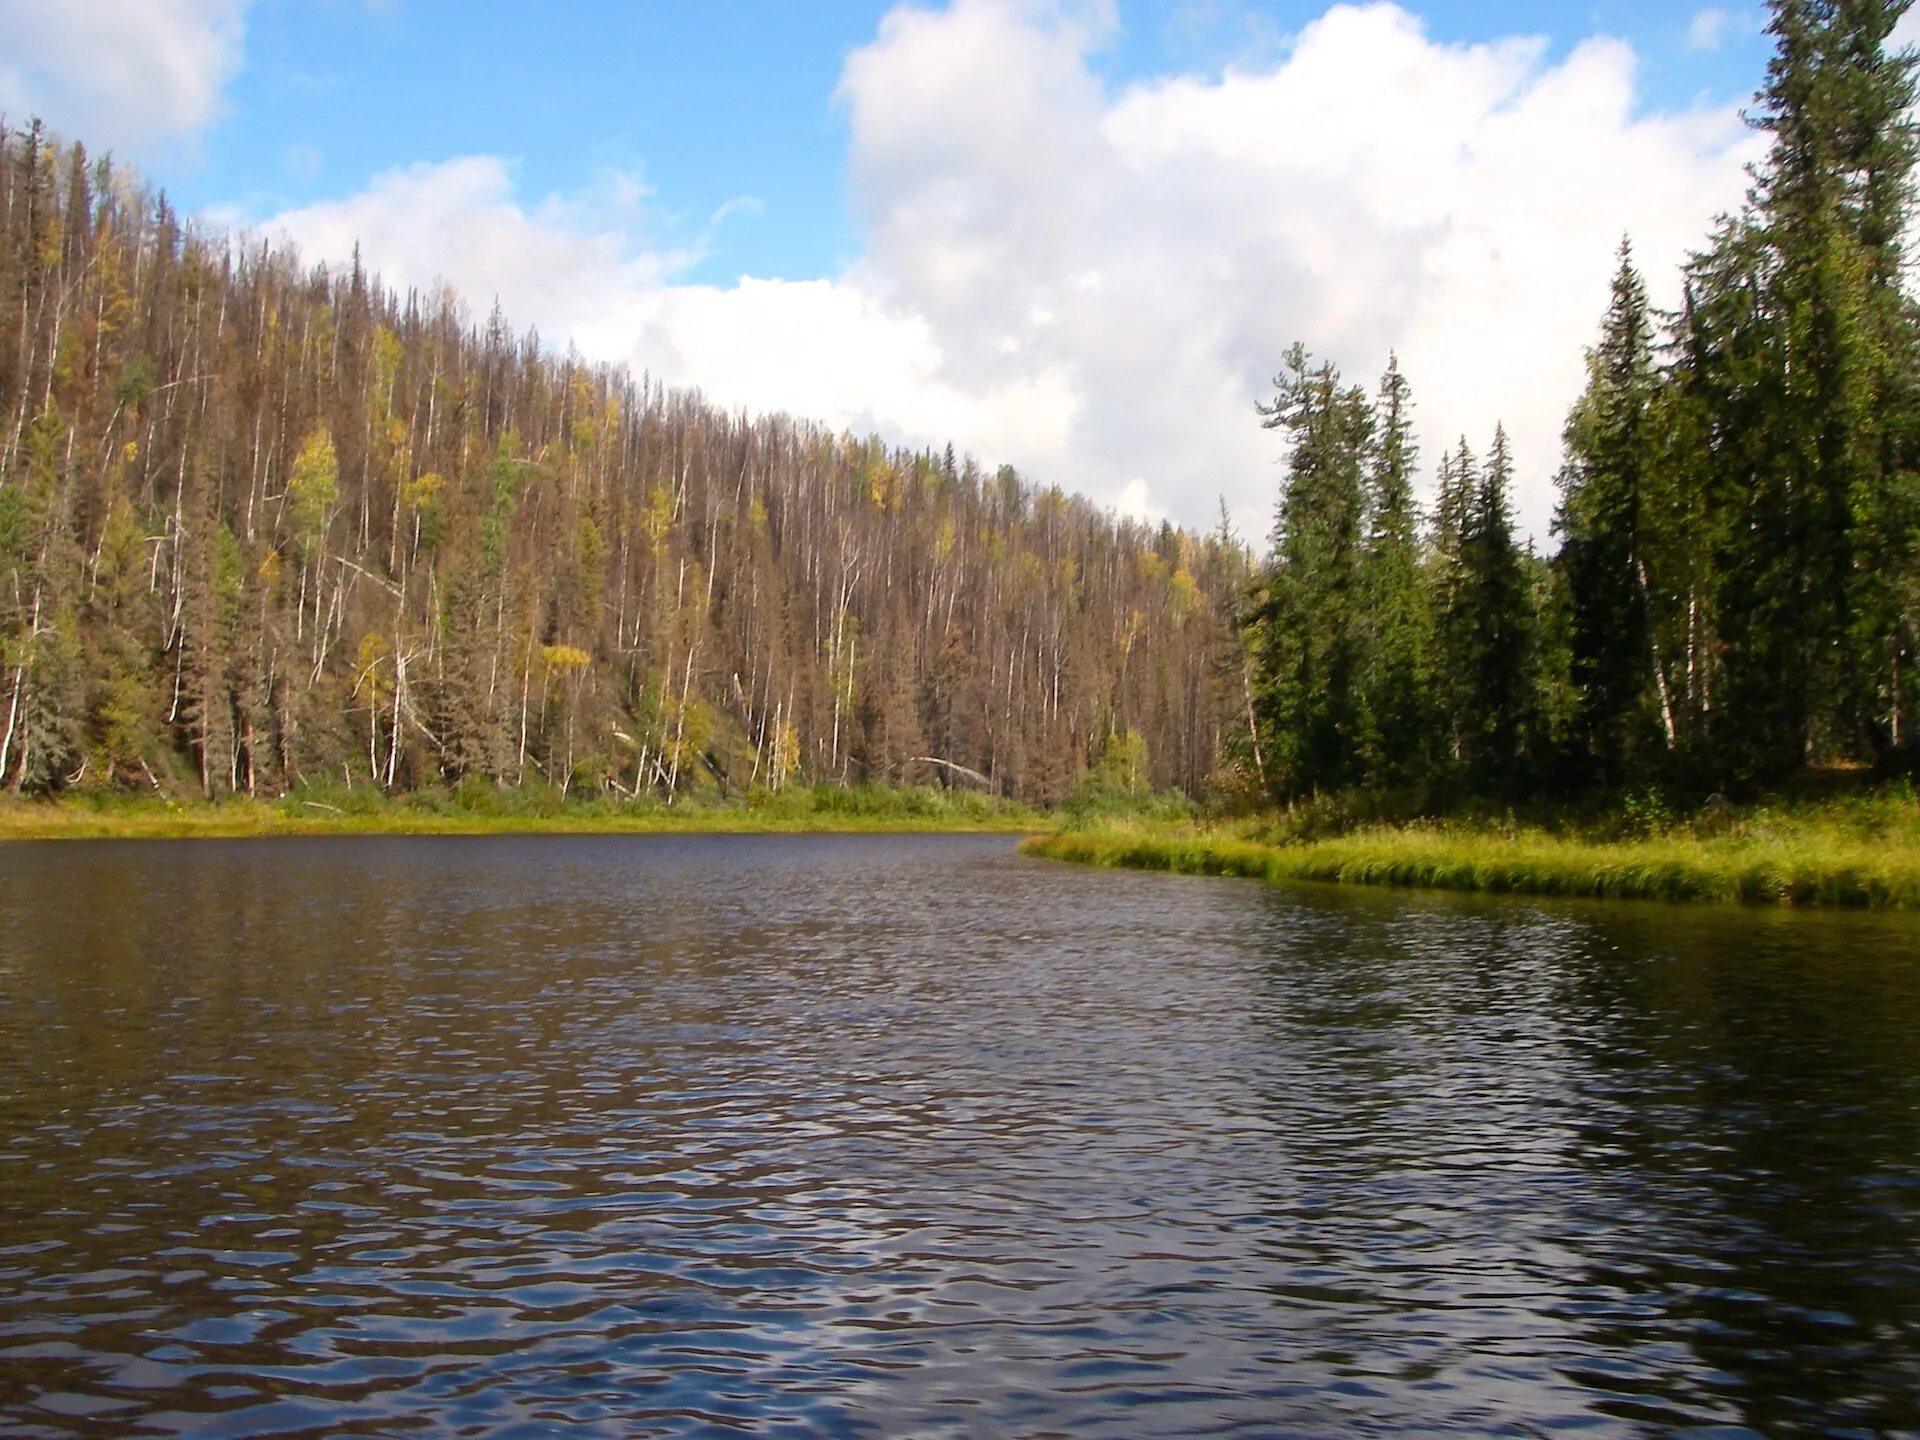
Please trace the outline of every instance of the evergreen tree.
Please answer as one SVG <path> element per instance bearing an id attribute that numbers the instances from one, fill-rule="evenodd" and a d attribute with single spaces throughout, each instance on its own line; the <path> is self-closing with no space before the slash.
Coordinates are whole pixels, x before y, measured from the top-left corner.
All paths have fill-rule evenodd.
<path id="1" fill-rule="evenodd" d="M 83 560 L 75 537 L 72 475 L 69 464 L 71 429 L 55 408 L 42 410 L 25 435 L 25 468 L 14 518 L 3 527 L 17 536 L 12 556 L 0 555 L 0 566 L 6 564 L 15 596 L 8 657 L 12 680 L 0 725 L 0 783 L 10 772 L 15 793 L 56 791 L 79 762 L 85 707 L 85 671 L 79 624 Z"/>
<path id="2" fill-rule="evenodd" d="M 1260 636 L 1255 691 L 1267 738 L 1264 748 L 1270 776 L 1286 795 L 1345 787 L 1357 778 L 1363 728 L 1361 678 L 1365 646 L 1362 586 L 1366 512 L 1363 474 L 1373 421 L 1363 390 L 1343 386 L 1332 364 L 1314 365 L 1304 347 L 1295 344 L 1287 356 L 1287 369 L 1275 378 L 1276 399 L 1258 407 L 1267 428 L 1285 429 L 1291 441 L 1287 478 L 1279 504 L 1258 622 Z"/>
<path id="3" fill-rule="evenodd" d="M 1430 619 L 1420 575 L 1417 508 L 1412 491 L 1419 450 L 1413 433 L 1411 389 L 1395 358 L 1391 356 L 1375 400 L 1367 491 L 1369 525 L 1362 576 L 1366 649 L 1362 704 L 1370 726 L 1367 765 L 1369 778 L 1385 784 L 1405 784 L 1422 778 L 1426 768 L 1429 699 L 1427 667 Z"/>
<path id="4" fill-rule="evenodd" d="M 1474 705 L 1473 693 L 1475 601 L 1466 567 L 1465 543 L 1478 470 L 1477 462 L 1464 435 L 1454 450 L 1442 456 L 1437 471 L 1437 494 L 1428 551 L 1425 587 L 1432 624 L 1434 678 L 1430 690 L 1432 740 L 1441 772 L 1456 773 L 1467 752 L 1467 731 Z"/>
<path id="5" fill-rule="evenodd" d="M 1529 774 L 1534 672 L 1533 601 L 1525 561 L 1515 542 L 1509 496 L 1513 469 L 1505 428 L 1497 427 L 1488 457 L 1473 491 L 1460 541 L 1468 690 L 1462 733 L 1467 778 L 1478 795 L 1506 795 L 1523 790 Z"/>
<path id="6" fill-rule="evenodd" d="M 1649 414 L 1657 388 L 1652 326 L 1645 289 L 1623 241 L 1601 341 L 1588 355 L 1589 385 L 1569 416 L 1565 432 L 1566 462 L 1560 480 L 1562 495 L 1556 526 L 1564 539 L 1558 560 L 1565 581 L 1570 678 L 1578 701 L 1573 723 L 1580 772 L 1608 788 L 1652 769 L 1663 738 L 1672 739 L 1672 712 L 1653 636 L 1647 551 L 1649 469 L 1654 453 L 1649 434 Z"/>
<path id="7" fill-rule="evenodd" d="M 1757 173 L 1749 219 L 1723 227 L 1713 250 L 1694 264 L 1692 326 L 1711 375 L 1695 378 L 1713 398 L 1714 425 L 1730 442 L 1716 446 L 1717 604 L 1724 648 L 1725 692 L 1713 722 L 1719 767 L 1736 778 L 1767 781 L 1823 755 L 1846 757 L 1881 749 L 1904 731 L 1901 662 L 1913 629 L 1900 584 L 1911 563 L 1912 411 L 1917 349 L 1911 308 L 1900 293 L 1901 236 L 1910 207 L 1915 144 L 1907 113 L 1914 98 L 1911 59 L 1887 54 L 1886 41 L 1907 0 L 1770 0 L 1775 52 L 1754 120 L 1773 139 L 1767 163 Z"/>

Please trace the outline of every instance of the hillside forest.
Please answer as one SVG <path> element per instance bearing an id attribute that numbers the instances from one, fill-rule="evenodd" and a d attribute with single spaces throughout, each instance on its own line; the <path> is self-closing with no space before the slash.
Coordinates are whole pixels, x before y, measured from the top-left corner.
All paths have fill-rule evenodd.
<path id="1" fill-rule="evenodd" d="M 308 265 L 285 246 L 196 228 L 132 175 L 33 124 L 0 128 L 0 787 L 31 795 L 80 790 L 274 796 L 301 785 L 531 787 L 652 802 L 816 784 L 962 785 L 1049 807 L 1095 782 L 1254 805 L 1352 791 L 1411 796 L 1419 807 L 1563 800 L 1648 786 L 1700 795 L 1772 786 L 1810 765 L 1896 770 L 1914 756 L 1920 603 L 1920 317 L 1905 285 L 1916 148 L 1914 59 L 1888 43 L 1910 0 L 1770 0 L 1774 56 L 1749 118 L 1771 141 L 1742 212 L 1723 218 L 1684 268 L 1677 311 L 1655 312 L 1627 241 L 1567 430 L 1553 555 L 1519 544 L 1511 517 L 1514 465 L 1504 433 L 1450 447 L 1422 477 L 1411 379 L 1392 363 L 1376 387 L 1356 386 L 1296 344 L 1258 411 L 1285 462 L 1270 545 L 1138 523 L 959 453 L 902 450 L 788 416 L 730 413 L 687 391 L 556 350 L 447 292 L 393 291 L 360 264 Z"/>
<path id="2" fill-rule="evenodd" d="M 1230 617 L 1249 573 L 1245 550 L 1229 540 L 1118 520 L 1081 500 L 945 451 L 909 453 L 788 417 L 736 415 L 650 379 L 555 353 L 495 313 L 477 324 L 455 294 L 394 293 L 359 265 L 314 268 L 258 239 L 200 233 L 128 174 L 33 125 L 0 134 L 0 784 L 27 793 L 110 786 L 174 793 L 277 795 L 294 786 L 528 785 L 658 800 L 814 783 L 960 784 L 1051 805 L 1099 761 L 1131 785 L 1199 790 L 1214 767 L 1239 674 Z"/>

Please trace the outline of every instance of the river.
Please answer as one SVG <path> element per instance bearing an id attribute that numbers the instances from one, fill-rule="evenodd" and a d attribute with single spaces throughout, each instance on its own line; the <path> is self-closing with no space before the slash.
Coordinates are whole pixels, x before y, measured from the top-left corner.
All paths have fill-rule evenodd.
<path id="1" fill-rule="evenodd" d="M 0 1431 L 10 1435 L 1107 1435 L 1844 1435 L 1920 1433 L 1920 922 L 1913 918 L 1395 894 L 1085 870 L 1020 857 L 1005 837 L 658 837 L 16 844 L 0 848 Z"/>

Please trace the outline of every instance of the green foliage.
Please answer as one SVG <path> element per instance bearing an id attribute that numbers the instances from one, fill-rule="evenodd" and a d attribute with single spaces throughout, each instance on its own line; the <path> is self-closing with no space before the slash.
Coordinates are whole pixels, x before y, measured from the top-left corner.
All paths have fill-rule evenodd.
<path id="1" fill-rule="evenodd" d="M 0 565 L 17 564 L 26 554 L 28 519 L 25 492 L 22 487 L 15 485 L 0 486 Z"/>
<path id="2" fill-rule="evenodd" d="M 1430 715 L 1432 647 L 1432 598 L 1422 581 L 1419 545 L 1419 513 L 1411 490 L 1419 453 L 1413 434 L 1411 389 L 1394 356 L 1383 376 L 1376 399 L 1367 493 L 1369 530 L 1360 579 L 1364 652 L 1361 685 L 1362 743 L 1361 770 L 1368 783 L 1396 786 L 1419 782 L 1432 771 L 1434 730 Z"/>
<path id="3" fill-rule="evenodd" d="M 1509 497 L 1512 480 L 1511 459 L 1504 428 L 1498 428 L 1471 502 L 1460 541 L 1461 594 L 1456 622 L 1464 639 L 1465 705 L 1456 722 L 1469 781 L 1479 795 L 1503 795 L 1525 791 L 1533 758 L 1536 709 L 1536 641 L 1532 593 L 1522 556 L 1515 543 Z"/>
<path id="4" fill-rule="evenodd" d="M 1894 789 L 1821 806 L 1770 806 L 1680 825 L 1654 796 L 1644 795 L 1627 807 L 1635 838 L 1553 833 L 1511 822 L 1360 827 L 1331 836 L 1277 843 L 1247 831 L 1195 825 L 1065 831 L 1023 842 L 1026 853 L 1089 864 L 1261 879 L 1275 883 L 1299 880 L 1592 897 L 1885 908 L 1920 908 L 1920 811 L 1910 791 Z M 1617 816 L 1609 823 L 1615 836 L 1623 833 Z"/>
<path id="5" fill-rule="evenodd" d="M 130 408 L 137 408 L 156 391 L 156 382 L 152 358 L 143 351 L 129 357 L 122 366 L 114 382 L 113 394 L 116 404 Z"/>
<path id="6" fill-rule="evenodd" d="M 509 531 L 521 496 L 532 480 L 532 467 L 518 455 L 520 437 L 511 430 L 501 436 L 486 472 L 488 503 L 480 519 L 480 525 L 485 566 L 488 571 L 496 570 L 503 560 Z"/>
<path id="7" fill-rule="evenodd" d="M 1276 398 L 1259 407 L 1265 427 L 1285 430 L 1289 441 L 1288 473 L 1278 508 L 1270 562 L 1261 578 L 1261 597 L 1251 616 L 1257 710 L 1266 732 L 1267 761 L 1280 794 L 1302 794 L 1314 788 L 1339 788 L 1357 779 L 1367 722 L 1361 685 L 1366 628 L 1363 616 L 1367 505 L 1365 471 L 1375 423 L 1363 390 L 1343 386 L 1332 364 L 1316 364 L 1298 343 L 1287 354 L 1286 369 L 1275 378 Z"/>
<path id="8" fill-rule="evenodd" d="M 1776 53 L 1753 115 L 1772 143 L 1744 213 L 1724 221 L 1686 270 L 1683 304 L 1662 337 L 1625 243 L 1583 394 L 1568 415 L 1557 527 L 1564 543 L 1550 564 L 1516 547 L 1509 508 L 1511 465 L 1503 433 L 1480 465 L 1464 441 L 1438 463 L 1436 504 L 1409 584 L 1404 381 L 1391 366 L 1372 414 L 1370 446 L 1356 396 L 1294 346 L 1264 417 L 1293 441 L 1272 552 L 1246 625 L 1255 729 L 1245 759 L 1264 760 L 1275 799 L 1426 783 L 1454 801 L 1619 794 L 1650 784 L 1750 792 L 1813 764 L 1909 765 L 1920 732 L 1920 312 L 1903 290 L 1916 158 L 1914 57 L 1887 49 L 1904 1 L 1769 0 Z M 1351 559 L 1356 493 L 1363 498 L 1365 543 Z M 1360 455 L 1371 449 L 1365 486 L 1355 489 Z"/>
<path id="9" fill-rule="evenodd" d="M 322 546 L 326 527 L 339 498 L 339 467 L 332 436 L 323 424 L 308 433 L 302 444 L 287 486 L 290 522 L 295 539 L 304 553 L 309 555 Z"/>
<path id="10" fill-rule="evenodd" d="M 1562 497 L 1556 524 L 1564 539 L 1558 563 L 1567 602 L 1568 675 L 1574 703 L 1573 740 L 1584 777 L 1608 787 L 1657 769 L 1666 686 L 1653 631 L 1648 555 L 1659 543 L 1650 533 L 1663 514 L 1652 499 L 1657 452 L 1648 438 L 1657 386 L 1651 315 L 1642 283 L 1624 241 L 1601 341 L 1588 355 L 1589 386 L 1569 417 L 1565 433 L 1567 461 L 1560 480 Z"/>

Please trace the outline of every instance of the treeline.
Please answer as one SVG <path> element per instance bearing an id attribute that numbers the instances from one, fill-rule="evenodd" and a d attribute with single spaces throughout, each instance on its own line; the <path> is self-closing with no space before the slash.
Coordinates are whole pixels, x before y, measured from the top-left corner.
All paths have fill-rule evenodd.
<path id="1" fill-rule="evenodd" d="M 276 795 L 295 785 L 533 784 L 638 797 L 819 782 L 962 783 L 1043 804 L 1061 800 L 1102 757 L 1123 756 L 1138 783 L 1199 789 L 1245 700 L 1229 623 L 1249 562 L 1237 543 L 1117 519 L 1078 499 L 945 453 L 906 453 L 781 416 L 745 417 L 512 333 L 500 313 L 475 326 L 452 294 L 394 294 L 359 266 L 314 269 L 258 240 L 194 233 L 157 194 L 34 126 L 0 132 L 0 786 L 30 793 L 86 786 Z"/>
<path id="2" fill-rule="evenodd" d="M 1773 139 L 1742 213 L 1725 219 L 1685 269 L 1679 312 L 1655 315 L 1626 244 L 1584 392 L 1567 420 L 1553 559 L 1516 544 L 1510 508 L 1512 460 L 1499 432 L 1481 460 L 1465 442 L 1439 461 L 1436 504 L 1417 515 L 1408 382 L 1392 367 L 1372 399 L 1296 347 L 1263 414 L 1293 442 L 1272 548 L 1244 622 L 1256 721 L 1237 750 L 1243 771 L 1277 798 L 1341 789 L 1415 789 L 1445 799 L 1559 797 L 1653 785 L 1704 793 L 1772 785 L 1809 765 L 1901 767 L 1915 753 L 1915 648 L 1920 635 L 1920 319 L 1905 283 L 1904 237 L 1913 212 L 1915 58 L 1887 47 L 1908 0 L 1770 0 L 1775 55 L 1750 120 Z"/>

